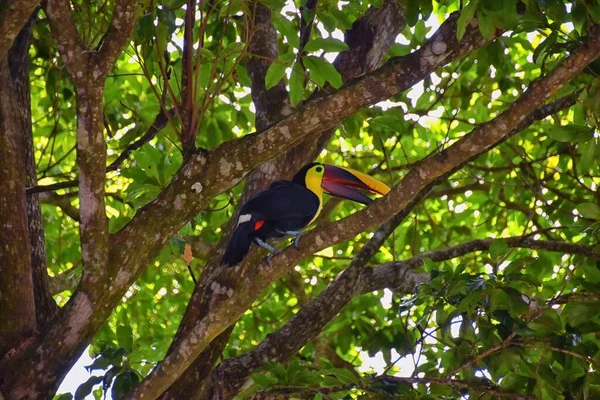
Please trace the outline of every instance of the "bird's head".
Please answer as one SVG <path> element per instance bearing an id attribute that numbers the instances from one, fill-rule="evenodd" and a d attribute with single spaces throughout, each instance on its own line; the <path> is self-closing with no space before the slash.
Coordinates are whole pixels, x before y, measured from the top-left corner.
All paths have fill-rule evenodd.
<path id="1" fill-rule="evenodd" d="M 318 163 L 311 163 L 306 165 L 297 172 L 293 178 L 293 182 L 305 186 L 313 191 L 317 188 L 320 188 L 331 195 L 355 201 L 366 205 L 370 204 L 374 201 L 357 189 L 365 190 L 383 195 L 387 194 L 391 190 L 386 184 L 362 172 L 347 168 Z"/>

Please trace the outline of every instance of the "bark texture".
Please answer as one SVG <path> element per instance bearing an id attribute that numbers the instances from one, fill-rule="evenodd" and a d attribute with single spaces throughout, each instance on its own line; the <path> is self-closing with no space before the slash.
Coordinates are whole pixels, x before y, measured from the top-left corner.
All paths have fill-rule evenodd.
<path id="1" fill-rule="evenodd" d="M 7 0 L 2 3 L 2 7 L 0 11 L 0 61 L 5 59 L 12 45 L 14 40 L 28 20 L 34 10 L 39 3 L 39 0 Z"/>
<path id="2" fill-rule="evenodd" d="M 15 89 L 16 100 L 22 115 L 22 137 L 24 153 L 22 155 L 25 167 L 27 188 L 37 185 L 36 169 L 34 155 L 30 97 L 29 63 L 30 65 L 29 50 L 31 39 L 31 32 L 36 17 L 34 13 L 15 40 L 9 52 L 8 62 Z M 37 330 L 42 331 L 53 317 L 58 308 L 50 293 L 46 262 L 45 238 L 43 227 L 43 222 L 39 198 L 37 194 L 27 195 L 27 212 L 31 255 L 32 277 L 33 281 L 36 312 Z"/>
<path id="3" fill-rule="evenodd" d="M 27 201 L 25 193 L 27 178 L 25 171 L 24 158 L 25 151 L 22 138 L 24 116 L 22 114 L 17 99 L 16 88 L 12 81 L 8 64 L 5 58 L 0 64 L 0 159 L 7 160 L 6 167 L 0 169 L 0 179 L 4 188 L 0 191 L 0 311 L 0 356 L 4 355 L 16 342 L 33 334 L 36 326 L 34 295 L 31 267 L 29 232 L 27 217 Z"/>

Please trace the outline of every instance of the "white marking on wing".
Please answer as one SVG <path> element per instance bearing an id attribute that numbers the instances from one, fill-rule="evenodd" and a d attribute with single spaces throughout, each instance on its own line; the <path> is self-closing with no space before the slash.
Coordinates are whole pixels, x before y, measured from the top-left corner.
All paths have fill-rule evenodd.
<path id="1" fill-rule="evenodd" d="M 252 217 L 251 214 L 243 214 L 242 216 L 241 214 L 238 220 L 238 226 L 243 223 L 250 221 Z"/>

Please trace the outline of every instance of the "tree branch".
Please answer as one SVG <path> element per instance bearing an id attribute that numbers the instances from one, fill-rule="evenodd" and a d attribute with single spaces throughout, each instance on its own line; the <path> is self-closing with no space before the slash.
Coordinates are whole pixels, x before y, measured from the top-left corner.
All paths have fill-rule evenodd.
<path id="1" fill-rule="evenodd" d="M 46 4 L 45 11 L 49 19 L 55 42 L 61 56 L 66 67 L 70 70 L 71 66 L 75 63 L 77 64 L 77 69 L 81 70 L 87 62 L 87 56 L 84 52 L 85 49 L 80 36 L 73 22 L 69 2 L 68 0 L 48 0 Z M 77 73 L 74 77 L 77 78 Z"/>
<path id="2" fill-rule="evenodd" d="M 175 108 L 171 108 L 165 112 L 163 109 L 161 109 L 148 129 L 141 137 L 128 145 L 123 151 L 107 168 L 107 172 L 116 171 L 120 166 L 129 156 L 132 152 L 138 149 L 155 137 L 157 133 L 164 128 L 171 118 L 172 119 L 176 114 Z"/>
<path id="3" fill-rule="evenodd" d="M 263 129 L 291 113 L 288 95 L 283 80 L 267 91 L 265 85 L 265 75 L 273 60 L 278 58 L 277 34 L 273 26 L 270 9 L 257 2 L 252 19 L 253 23 L 249 52 L 260 57 L 251 57 L 248 61 L 247 66 L 252 83 L 252 96 L 256 110 L 256 126 L 258 130 Z M 355 26 L 371 28 L 361 33 L 368 34 L 371 39 L 367 46 L 363 43 L 351 43 L 348 51 L 343 53 L 370 65 L 362 70 L 370 70 L 379 66 L 397 34 L 404 28 L 403 7 L 394 0 L 386 0 L 380 8 L 371 7 L 365 14 L 355 22 Z M 239 202 L 239 207 L 255 193 L 267 187 L 275 180 L 288 178 L 305 163 L 312 161 L 329 139 L 334 130 L 331 129 L 320 134 L 318 138 L 310 139 L 277 157 L 262 164 L 251 172 L 247 178 L 244 192 Z M 186 373 L 163 395 L 164 399 L 181 397 L 181 391 L 191 386 L 203 388 L 202 398 L 208 396 L 207 391 L 214 391 L 214 387 L 209 387 L 214 381 L 201 385 L 213 367 L 220 352 L 217 348 L 224 348 L 232 329 L 228 329 L 217 338 L 206 351 L 202 353 Z M 172 344 L 173 347 L 195 325 L 196 321 L 205 316 L 213 300 L 221 295 L 211 289 L 215 270 L 219 265 L 220 252 L 216 252 L 205 268 L 199 285 L 196 286 L 180 328 Z M 356 63 L 338 63 L 336 68 L 347 76 L 355 77 L 352 71 L 356 71 Z M 235 226 L 237 210 L 222 236 L 220 248 L 225 244 Z M 309 39 L 311 23 L 301 27 L 301 41 Z M 377 49 L 367 61 L 361 55 L 373 48 Z M 306 13 L 315 12 L 309 9 L 316 7 L 316 1 L 307 5 Z"/>
<path id="4" fill-rule="evenodd" d="M 366 264 L 413 207 L 425 196 L 429 198 L 448 194 L 443 191 L 429 192 L 425 189 L 410 205 L 384 224 L 354 258 L 350 266 L 339 275 L 322 293 L 299 312 L 279 330 L 271 334 L 253 350 L 240 356 L 225 360 L 213 375 L 211 382 L 227 381 L 226 392 L 233 396 L 246 378 L 255 370 L 263 365 L 268 361 L 283 362 L 294 354 L 325 326 L 327 322 L 345 306 L 351 297 L 376 290 L 387 288 L 398 293 L 411 293 L 418 284 L 429 279 L 423 274 L 415 274 L 412 270 L 422 265 L 423 258 L 429 257 L 436 261 L 454 258 L 456 254 L 463 255 L 477 249 L 488 250 L 492 240 L 467 243 L 455 248 L 439 250 L 406 260 L 385 264 L 376 268 L 363 268 Z M 542 119 L 574 104 L 578 93 L 574 93 L 558 99 L 539 108 L 526 119 L 528 124 Z M 527 247 L 527 236 L 512 241 L 513 247 Z M 571 248 L 573 253 L 594 251 L 588 246 Z M 543 242 L 543 248 L 559 247 L 552 242 Z M 519 124 L 518 130 L 524 129 L 529 125 Z M 330 315 L 329 319 L 320 317 Z"/>
<path id="5" fill-rule="evenodd" d="M 132 32 L 136 24 L 137 14 L 136 9 L 138 2 L 137 0 L 119 0 L 115 5 L 113 14 L 111 24 L 107 31 L 102 38 L 97 48 L 97 53 L 93 53 L 93 59 L 97 64 L 95 72 L 101 74 L 96 77 L 97 80 L 99 76 L 105 78 L 111 70 L 116 60 L 128 42 Z"/>
<path id="6" fill-rule="evenodd" d="M 378 200 L 368 208 L 335 223 L 319 226 L 299 240 L 300 249 L 286 250 L 273 258 L 270 264 L 248 274 L 252 261 L 252 256 L 233 270 L 241 272 L 241 286 L 244 292 L 233 290 L 233 295 L 215 306 L 207 316 L 198 322 L 192 333 L 181 341 L 173 352 L 160 364 L 149 375 L 128 397 L 133 398 L 152 393 L 160 393 L 189 366 L 192 360 L 218 335 L 238 318 L 250 305 L 253 299 L 271 282 L 284 274 L 304 257 L 340 241 L 347 240 L 368 228 L 385 222 L 389 215 L 403 209 L 417 193 L 440 177 L 488 150 L 504 139 L 532 112 L 600 55 L 600 28 L 596 26 L 591 29 L 588 41 L 581 45 L 565 60 L 548 75 L 533 82 L 525 93 L 495 119 L 478 127 L 450 147 L 413 168 L 388 195 Z M 435 34 L 430 46 L 424 46 L 427 56 L 421 65 L 422 69 L 444 59 L 439 58 L 440 43 Z M 272 131 L 288 136 L 292 127 L 280 123 L 258 137 L 254 144 L 262 143 L 265 148 L 271 147 L 268 139 Z M 309 105 L 304 109 L 313 111 L 303 128 L 310 132 L 322 123 L 328 123 L 315 117 L 318 110 Z M 380 89 L 387 92 L 389 88 L 380 87 L 368 78 L 359 81 L 358 85 L 370 81 L 368 98 L 373 99 Z M 351 110 L 353 102 L 350 96 L 346 99 L 337 99 Z M 325 103 L 317 102 L 325 106 L 336 95 L 324 98 Z M 303 112 L 290 116 L 286 121 L 290 121 Z M 385 66 L 377 71 L 387 70 Z"/>
<path id="7" fill-rule="evenodd" d="M 27 186 L 34 186 L 37 182 L 31 115 L 30 64 L 29 52 L 31 43 L 31 33 L 38 13 L 34 12 L 14 41 L 13 45 L 9 52 L 8 60 L 14 91 L 14 98 L 21 113 L 21 134 L 23 149 L 22 155 L 25 169 Z M 27 199 L 27 215 L 29 238 L 31 249 L 31 265 L 35 304 L 37 331 L 42 332 L 58 310 L 56 303 L 49 292 L 48 283 L 48 274 L 46 260 L 46 246 L 40 202 L 36 195 L 29 195 Z"/>
<path id="8" fill-rule="evenodd" d="M 52 192 L 43 192 L 39 194 L 39 202 L 46 204 L 53 205 L 60 208 L 64 214 L 68 216 L 75 221 L 79 221 L 79 211 L 76 207 L 71 204 L 70 196 L 66 195 L 58 195 Z"/>
<path id="9" fill-rule="evenodd" d="M 461 389 L 478 392 L 502 398 L 517 399 L 530 399 L 534 400 L 536 396 L 530 396 L 518 393 L 505 392 L 493 384 L 487 385 L 487 384 L 447 378 L 438 378 L 434 377 L 430 378 L 426 377 L 422 378 L 387 376 L 378 376 L 376 380 L 383 383 L 398 383 L 419 384 L 436 384 L 448 386 L 457 389 Z"/>
<path id="10" fill-rule="evenodd" d="M 0 191 L 0 311 L 0 358 L 15 345 L 17 340 L 32 335 L 36 328 L 36 319 L 32 276 L 31 255 L 27 214 L 27 200 L 24 191 L 27 179 L 24 160 L 23 121 L 17 100 L 18 96 L 11 77 L 7 58 L 0 60 L 0 159 L 9 161 L 4 168 L 0 168 L 0 179 L 5 189 Z"/>
<path id="11" fill-rule="evenodd" d="M 19 33 L 39 3 L 39 0 L 7 0 L 3 2 L 0 12 L 0 61 L 3 61 L 6 57 L 12 45 L 15 38 Z"/>

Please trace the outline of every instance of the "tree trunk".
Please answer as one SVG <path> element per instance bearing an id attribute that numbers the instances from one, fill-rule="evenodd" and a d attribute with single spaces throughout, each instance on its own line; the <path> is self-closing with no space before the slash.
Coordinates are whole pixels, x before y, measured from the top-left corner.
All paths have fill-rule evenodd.
<path id="1" fill-rule="evenodd" d="M 10 50 L 8 59 L 11 76 L 15 89 L 15 98 L 22 116 L 22 137 L 24 153 L 22 155 L 24 162 L 27 188 L 37 184 L 36 168 L 34 156 L 32 128 L 31 123 L 30 87 L 29 70 L 30 63 L 29 52 L 31 33 L 37 12 L 29 20 L 17 37 Z M 27 213 L 29 229 L 29 237 L 31 248 L 31 263 L 37 325 L 37 330 L 43 330 L 54 315 L 58 308 L 48 289 L 48 276 L 47 271 L 45 241 L 40 203 L 38 194 L 29 194 L 27 198 Z"/>
<path id="2" fill-rule="evenodd" d="M 27 217 L 27 201 L 25 191 L 27 179 L 23 160 L 25 152 L 22 139 L 23 123 L 26 117 L 22 114 L 17 100 L 16 89 L 11 77 L 8 62 L 4 59 L 0 64 L 0 159 L 7 160 L 5 167 L 0 169 L 0 178 L 3 188 L 0 192 L 0 312 L 0 355 L 4 355 L 13 345 L 34 333 L 36 325 L 34 295 L 31 268 L 29 232 Z"/>

